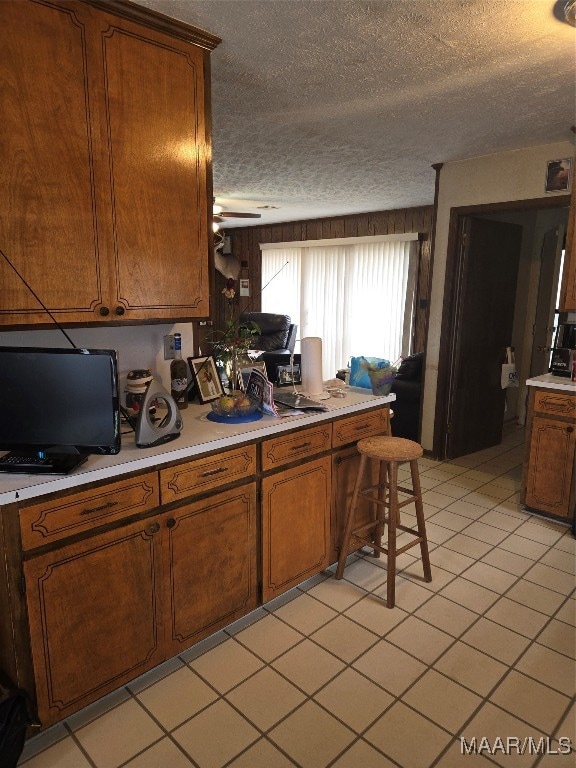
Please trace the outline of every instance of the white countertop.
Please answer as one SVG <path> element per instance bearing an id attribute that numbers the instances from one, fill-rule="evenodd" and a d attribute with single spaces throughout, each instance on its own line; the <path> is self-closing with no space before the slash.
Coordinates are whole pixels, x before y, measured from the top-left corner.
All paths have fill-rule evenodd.
<path id="1" fill-rule="evenodd" d="M 526 380 L 526 385 L 529 386 L 547 388 L 572 392 L 576 392 L 576 382 L 571 381 L 570 377 L 565 377 L 548 374 L 544 374 Z"/>
<path id="2" fill-rule="evenodd" d="M 122 447 L 119 454 L 112 456 L 89 456 L 87 461 L 69 475 L 36 475 L 0 473 L 0 506 L 58 491 L 65 490 L 97 481 L 118 477 L 126 473 L 158 467 L 169 462 L 178 461 L 203 453 L 226 448 L 256 439 L 286 431 L 298 426 L 306 426 L 380 405 L 395 400 L 394 393 L 384 397 L 372 395 L 370 391 L 352 387 L 347 389 L 345 398 L 331 398 L 321 403 L 329 407 L 328 411 L 302 415 L 275 417 L 264 415 L 261 420 L 240 424 L 220 424 L 208 420 L 207 415 L 210 411 L 210 405 L 199 405 L 191 403 L 182 413 L 184 426 L 180 436 L 171 442 L 151 448 L 136 448 L 133 431 L 122 436 Z"/>

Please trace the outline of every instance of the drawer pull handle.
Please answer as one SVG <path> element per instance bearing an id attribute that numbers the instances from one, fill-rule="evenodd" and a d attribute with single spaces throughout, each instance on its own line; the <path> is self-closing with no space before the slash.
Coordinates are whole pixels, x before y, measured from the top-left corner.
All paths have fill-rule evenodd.
<path id="1" fill-rule="evenodd" d="M 568 426 L 566 430 L 567 432 L 568 433 L 570 434 L 574 431 L 573 428 L 574 427 Z"/>
<path id="2" fill-rule="evenodd" d="M 362 425 L 358 425 L 354 427 L 354 429 L 355 431 L 359 431 L 363 430 L 368 429 L 370 425 L 368 424 L 364 424 Z"/>
<path id="3" fill-rule="evenodd" d="M 151 535 L 156 534 L 160 529 L 160 524 L 158 523 L 152 523 L 146 530 L 146 534 Z"/>
<path id="4" fill-rule="evenodd" d="M 92 514 L 108 509 L 117 505 L 119 503 L 116 501 L 109 501 L 97 507 L 84 509 L 78 514 L 83 515 L 88 515 Z"/>
<path id="5" fill-rule="evenodd" d="M 166 523 L 166 524 L 169 529 L 173 528 L 176 524 L 176 520 L 173 518 L 169 518 Z"/>
<path id="6" fill-rule="evenodd" d="M 303 449 L 308 447 L 312 445 L 311 441 L 307 441 L 303 443 L 292 447 L 291 450 L 294 451 Z"/>
<path id="7" fill-rule="evenodd" d="M 204 471 L 201 475 L 201 477 L 207 477 L 216 475 L 228 471 L 228 467 L 219 467 L 219 468 L 211 470 Z"/>

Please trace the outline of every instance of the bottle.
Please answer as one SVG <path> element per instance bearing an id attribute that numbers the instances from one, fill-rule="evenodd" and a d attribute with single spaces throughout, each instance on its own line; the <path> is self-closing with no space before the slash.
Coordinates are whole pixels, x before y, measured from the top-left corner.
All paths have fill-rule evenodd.
<path id="1" fill-rule="evenodd" d="M 175 332 L 174 337 L 174 352 L 175 356 L 170 365 L 171 389 L 171 394 L 177 405 L 180 410 L 187 408 L 188 403 L 187 388 L 188 383 L 186 362 L 182 359 L 181 344 L 181 334 Z"/>

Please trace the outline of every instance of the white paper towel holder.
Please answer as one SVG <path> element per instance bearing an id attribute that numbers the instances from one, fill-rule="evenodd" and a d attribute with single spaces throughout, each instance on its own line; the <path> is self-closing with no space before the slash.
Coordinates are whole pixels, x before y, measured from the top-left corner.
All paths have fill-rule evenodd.
<path id="1" fill-rule="evenodd" d="M 331 394 L 324 389 L 324 382 L 322 379 L 322 339 L 317 336 L 312 336 L 300 339 L 300 357 L 302 368 L 301 380 L 302 384 L 302 394 L 307 396 L 312 400 L 328 400 Z M 312 344 L 317 347 L 316 352 L 320 357 L 313 360 L 312 357 L 305 359 L 312 354 L 309 344 Z M 318 368 L 311 377 L 307 365 L 313 362 Z M 316 385 L 320 390 L 316 392 L 311 392 L 309 387 Z"/>

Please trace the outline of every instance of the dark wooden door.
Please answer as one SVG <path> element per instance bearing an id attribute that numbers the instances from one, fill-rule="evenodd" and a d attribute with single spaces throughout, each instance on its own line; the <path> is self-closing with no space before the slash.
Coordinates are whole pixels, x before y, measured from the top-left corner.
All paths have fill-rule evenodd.
<path id="1" fill-rule="evenodd" d="M 452 351 L 446 451 L 447 458 L 455 458 L 501 443 L 505 399 L 505 391 L 501 387 L 501 367 L 507 346 L 511 346 L 511 341 L 518 270 L 522 233 L 522 227 L 517 225 L 468 217 L 462 219 L 462 250 L 458 275 L 454 342 Z"/>

